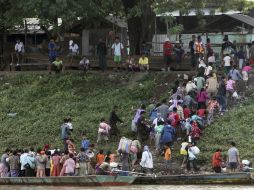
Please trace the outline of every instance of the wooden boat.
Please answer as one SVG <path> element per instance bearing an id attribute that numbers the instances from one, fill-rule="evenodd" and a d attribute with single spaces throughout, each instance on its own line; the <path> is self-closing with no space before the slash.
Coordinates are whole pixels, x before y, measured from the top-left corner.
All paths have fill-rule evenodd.
<path id="1" fill-rule="evenodd" d="M 5 178 L 0 178 L 0 185 L 33 185 L 56 186 L 116 186 L 139 185 L 188 185 L 205 184 L 203 185 L 211 184 L 230 184 L 228 185 L 237 184 L 249 185 L 254 182 L 251 173 L 227 173 L 223 174 L 217 174 L 195 175 L 181 175 L 159 176 L 113 176 L 89 176 L 81 177 L 77 176 L 73 177 L 47 177 L 43 178 L 29 177 Z"/>
<path id="2" fill-rule="evenodd" d="M 134 182 L 135 178 L 134 176 L 108 176 L 98 175 L 96 176 L 86 176 L 82 177 L 78 176 L 70 177 L 47 177 L 43 178 L 29 177 L 16 177 L 0 178 L 0 185 L 30 185 L 59 186 L 126 186 L 131 184 Z"/>
<path id="3" fill-rule="evenodd" d="M 186 185 L 207 184 L 243 184 L 247 185 L 252 184 L 253 180 L 251 173 L 223 173 L 221 174 L 216 174 L 196 175 L 179 175 L 161 176 L 157 177 L 155 176 L 137 177 L 134 182 L 133 184 L 138 185 L 167 185 Z"/>

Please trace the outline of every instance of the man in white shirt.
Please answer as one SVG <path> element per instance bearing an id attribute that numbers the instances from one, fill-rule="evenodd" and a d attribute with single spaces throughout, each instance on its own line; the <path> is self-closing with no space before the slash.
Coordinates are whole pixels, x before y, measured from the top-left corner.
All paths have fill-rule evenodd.
<path id="1" fill-rule="evenodd" d="M 17 40 L 17 43 L 15 45 L 15 52 L 18 53 L 23 53 L 24 51 L 24 47 L 23 42 L 22 42 L 19 40 Z"/>
<path id="2" fill-rule="evenodd" d="M 225 74 L 228 74 L 231 68 L 231 63 L 230 65 L 231 59 L 231 58 L 227 53 L 223 59 L 224 64 L 224 68 Z"/>
<path id="3" fill-rule="evenodd" d="M 20 64 L 20 60 L 24 59 L 23 58 L 24 49 L 24 45 L 22 41 L 18 40 L 17 41 L 14 48 L 15 51 L 16 52 L 11 54 L 12 60 L 11 64 L 10 65 L 10 70 L 12 70 L 12 68 L 11 68 L 14 62 L 14 59 L 13 54 L 15 54 L 17 59 L 16 67 L 18 68 Z"/>
<path id="4" fill-rule="evenodd" d="M 73 59 L 73 57 L 78 55 L 79 53 L 79 47 L 76 43 L 75 44 L 73 40 L 70 40 L 69 43 L 69 55 L 68 55 L 70 59 L 70 65 L 72 65 Z"/>
<path id="5" fill-rule="evenodd" d="M 186 85 L 186 92 L 189 93 L 189 92 L 197 90 L 197 86 L 193 83 L 192 79 L 189 79 L 188 83 Z"/>
<path id="6" fill-rule="evenodd" d="M 115 42 L 112 46 L 111 49 L 112 47 L 112 53 L 114 56 L 114 62 L 117 66 L 117 69 L 121 69 L 121 66 L 120 65 L 122 61 L 122 57 L 123 51 L 124 48 L 122 43 L 120 42 L 119 37 L 116 37 Z"/>
<path id="7" fill-rule="evenodd" d="M 208 65 L 208 66 L 205 70 L 204 76 L 205 75 L 207 77 L 212 73 L 213 67 L 212 68 L 213 63 L 209 62 Z"/>
<path id="8" fill-rule="evenodd" d="M 77 44 L 73 42 L 72 45 L 69 46 L 70 54 L 75 55 L 79 54 L 79 48 Z"/>

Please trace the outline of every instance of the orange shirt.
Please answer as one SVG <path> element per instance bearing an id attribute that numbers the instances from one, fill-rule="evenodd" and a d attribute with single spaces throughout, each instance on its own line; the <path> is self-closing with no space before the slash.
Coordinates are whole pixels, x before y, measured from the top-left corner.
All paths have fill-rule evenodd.
<path id="1" fill-rule="evenodd" d="M 222 162 L 221 153 L 222 152 L 215 152 L 212 157 L 212 167 L 220 167 Z"/>
<path id="2" fill-rule="evenodd" d="M 171 160 L 171 152 L 170 148 L 167 148 L 165 152 L 165 158 L 164 156 L 165 160 Z"/>
<path id="3" fill-rule="evenodd" d="M 98 164 L 102 164 L 104 162 L 105 156 L 104 154 L 97 154 L 96 159 L 96 160 Z"/>

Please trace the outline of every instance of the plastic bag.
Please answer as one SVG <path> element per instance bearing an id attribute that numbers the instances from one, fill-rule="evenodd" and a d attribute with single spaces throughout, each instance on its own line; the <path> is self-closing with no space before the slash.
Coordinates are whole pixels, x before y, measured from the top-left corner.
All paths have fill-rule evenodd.
<path id="1" fill-rule="evenodd" d="M 232 95 L 232 97 L 238 99 L 239 97 L 238 93 L 237 92 L 236 90 Z"/>
<path id="2" fill-rule="evenodd" d="M 135 121 L 136 120 L 132 120 L 131 127 L 132 132 L 136 132 L 135 133 L 137 132 L 137 127 Z"/>

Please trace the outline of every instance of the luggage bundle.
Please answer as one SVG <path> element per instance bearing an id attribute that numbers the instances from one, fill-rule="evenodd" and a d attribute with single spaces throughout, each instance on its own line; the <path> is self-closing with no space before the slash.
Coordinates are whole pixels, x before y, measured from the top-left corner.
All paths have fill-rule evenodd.
<path id="1" fill-rule="evenodd" d="M 121 153 L 125 153 L 129 154 L 130 153 L 131 143 L 132 145 L 132 140 L 128 139 L 129 138 L 122 137 L 120 140 L 118 148 L 118 152 Z"/>

